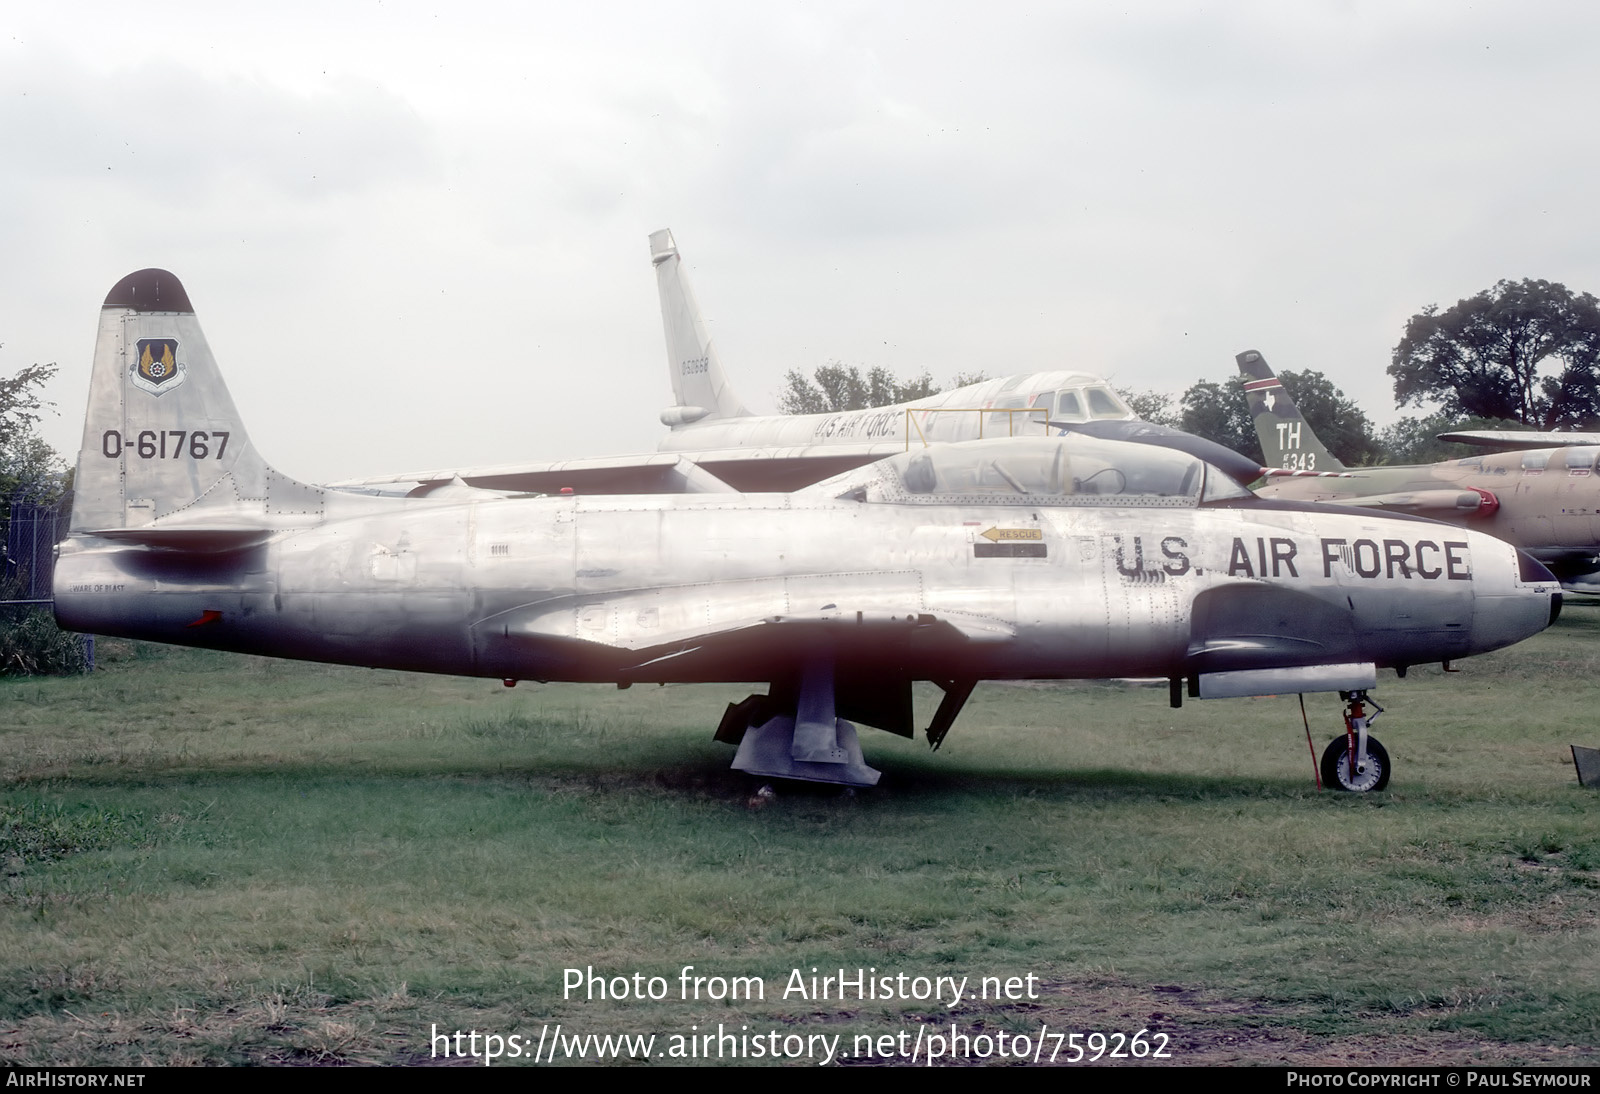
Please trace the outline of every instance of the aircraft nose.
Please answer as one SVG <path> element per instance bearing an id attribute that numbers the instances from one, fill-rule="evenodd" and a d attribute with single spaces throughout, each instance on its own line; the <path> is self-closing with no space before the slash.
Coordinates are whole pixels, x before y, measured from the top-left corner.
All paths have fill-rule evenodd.
<path id="1" fill-rule="evenodd" d="M 1536 634 L 1555 622 L 1561 611 L 1562 597 L 1559 583 L 1547 568 L 1531 556 L 1493 537 L 1473 532 L 1472 555 L 1481 561 L 1474 567 L 1475 605 L 1473 632 L 1473 652 L 1485 652 L 1507 646 Z"/>

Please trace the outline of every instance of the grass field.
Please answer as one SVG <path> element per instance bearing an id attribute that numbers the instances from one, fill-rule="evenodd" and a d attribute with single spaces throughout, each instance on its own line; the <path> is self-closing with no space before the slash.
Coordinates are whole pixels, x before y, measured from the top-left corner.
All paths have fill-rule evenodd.
<path id="1" fill-rule="evenodd" d="M 748 687 L 517 687 L 101 642 L 102 669 L 87 678 L 0 682 L 0 1063 L 433 1063 L 434 1029 L 527 1037 L 656 1033 L 636 1062 L 665 1064 L 707 1029 L 808 1039 L 804 1063 L 838 1036 L 836 1064 L 866 1063 L 854 1039 L 966 1033 L 970 1058 L 1005 1031 L 1051 1050 L 1047 1033 L 1163 1034 L 1173 1063 L 1600 1063 L 1600 795 L 1577 786 L 1566 745 L 1600 743 L 1592 705 L 1600 659 L 1600 607 L 1573 606 L 1546 635 L 1492 657 L 1380 680 L 1381 736 L 1396 765 L 1389 791 L 1364 797 L 1318 792 L 1294 697 L 1167 705 L 1166 687 L 1092 684 L 981 687 L 941 751 L 868 730 L 862 740 L 884 783 L 852 797 L 795 787 L 766 802 L 709 736 L 722 707 Z M 970 980 L 962 1002 L 809 997 L 783 991 L 811 969 Z M 661 1000 L 563 998 L 567 968 L 662 980 Z M 683 966 L 700 976 L 760 978 L 765 999 L 681 999 Z M 1340 726 L 1335 696 L 1307 698 L 1317 753 Z M 1031 978 L 1036 998 L 976 999 L 983 977 Z"/>

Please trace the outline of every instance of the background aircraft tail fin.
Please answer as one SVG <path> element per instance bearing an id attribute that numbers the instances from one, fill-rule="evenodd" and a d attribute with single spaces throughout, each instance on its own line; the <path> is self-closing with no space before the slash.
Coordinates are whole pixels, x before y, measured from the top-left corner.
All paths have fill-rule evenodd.
<path id="1" fill-rule="evenodd" d="M 135 530 L 147 530 L 152 543 L 186 530 L 214 534 L 321 519 L 324 491 L 294 481 L 270 468 L 252 446 L 181 282 L 165 270 L 145 269 L 125 277 L 110 290 L 101 311 L 85 425 L 75 478 L 71 531 L 85 533 L 121 532 L 124 538 L 140 538 Z"/>
<path id="2" fill-rule="evenodd" d="M 708 419 L 745 416 L 749 413 L 728 384 L 688 280 L 681 268 L 681 259 L 670 229 L 663 229 L 649 235 L 652 262 L 656 270 L 671 382 L 675 404 L 661 412 L 662 423 L 675 428 Z"/>
<path id="3" fill-rule="evenodd" d="M 1347 468 L 1330 453 L 1313 431 L 1288 393 L 1260 353 L 1250 349 L 1237 355 L 1236 359 L 1266 464 L 1270 467 L 1304 471 L 1343 471 Z"/>

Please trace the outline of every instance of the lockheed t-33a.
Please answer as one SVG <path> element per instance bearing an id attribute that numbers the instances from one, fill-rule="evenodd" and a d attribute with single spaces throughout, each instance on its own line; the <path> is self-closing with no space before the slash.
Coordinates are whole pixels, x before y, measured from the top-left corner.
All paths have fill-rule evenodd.
<path id="1" fill-rule="evenodd" d="M 913 736 L 913 681 L 933 681 L 944 694 L 925 731 L 937 748 L 979 680 L 1167 677 L 1175 706 L 1184 698 L 1329 691 L 1343 694 L 1347 725 L 1322 758 L 1328 783 L 1352 790 L 1382 789 L 1391 774 L 1388 755 L 1366 729 L 1376 669 L 1451 660 L 1513 644 L 1549 625 L 1560 605 L 1558 585 L 1539 563 L 1482 533 L 1376 512 L 1262 500 L 1206 460 L 1172 449 L 1074 435 L 952 443 L 912 449 L 791 493 L 512 496 L 469 488 L 434 497 L 379 497 L 303 484 L 274 471 L 250 442 L 180 281 L 162 270 L 142 270 L 118 282 L 103 303 L 70 527 L 55 573 L 56 618 L 67 629 L 306 660 L 501 679 L 616 683 L 767 682 L 768 691 L 727 707 L 716 736 L 738 747 L 733 767 L 762 776 L 872 786 L 853 722 Z"/>

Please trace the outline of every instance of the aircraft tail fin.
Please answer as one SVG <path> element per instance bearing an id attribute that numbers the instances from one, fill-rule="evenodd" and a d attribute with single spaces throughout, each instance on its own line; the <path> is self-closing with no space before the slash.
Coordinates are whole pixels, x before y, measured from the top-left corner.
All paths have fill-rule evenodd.
<path id="1" fill-rule="evenodd" d="M 1248 350 L 1236 355 L 1236 363 L 1244 381 L 1244 387 L 1266 463 L 1270 467 L 1302 471 L 1343 471 L 1348 470 L 1323 444 L 1306 421 L 1290 395 L 1259 352 Z"/>
<path id="2" fill-rule="evenodd" d="M 656 270 L 671 382 L 675 403 L 661 412 L 661 422 L 675 429 L 701 420 L 745 416 L 750 414 L 729 385 L 692 290 L 681 267 L 681 258 L 670 230 L 663 229 L 649 235 L 652 262 Z"/>
<path id="3" fill-rule="evenodd" d="M 255 530 L 320 521 L 326 491 L 299 483 L 271 469 L 254 448 L 233 403 L 181 282 L 167 271 L 146 268 L 122 279 L 110 291 L 101 310 L 84 432 L 77 465 L 71 531 L 175 547 L 202 540 L 223 545 Z"/>

